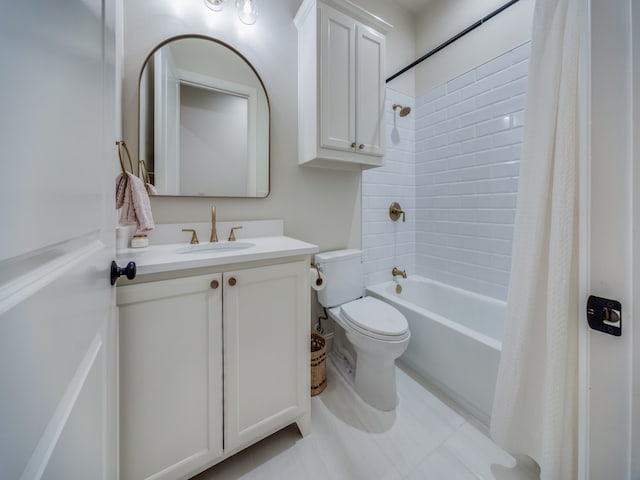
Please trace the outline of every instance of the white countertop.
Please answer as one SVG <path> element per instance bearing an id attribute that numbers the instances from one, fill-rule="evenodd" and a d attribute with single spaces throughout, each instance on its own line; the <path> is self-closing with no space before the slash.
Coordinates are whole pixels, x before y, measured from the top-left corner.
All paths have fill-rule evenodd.
<path id="1" fill-rule="evenodd" d="M 119 251 L 117 255 L 117 264 L 124 266 L 131 261 L 136 262 L 137 274 L 140 275 L 213 266 L 218 266 L 248 262 L 313 254 L 319 251 L 319 246 L 284 236 L 264 236 L 266 237 L 240 238 L 237 243 L 249 242 L 255 245 L 244 249 L 222 251 L 208 250 L 186 253 L 176 253 L 177 250 L 187 247 L 188 243 L 174 243 L 155 245 L 144 248 L 130 248 Z M 224 244 L 229 242 L 224 241 L 219 243 Z"/>

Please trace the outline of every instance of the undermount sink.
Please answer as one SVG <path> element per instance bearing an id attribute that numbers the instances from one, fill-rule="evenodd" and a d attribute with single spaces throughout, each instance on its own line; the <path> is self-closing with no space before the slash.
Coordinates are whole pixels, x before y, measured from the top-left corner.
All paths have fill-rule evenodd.
<path id="1" fill-rule="evenodd" d="M 256 246 L 255 244 L 250 242 L 243 242 L 236 241 L 232 242 L 201 243 L 192 245 L 188 245 L 177 249 L 174 253 L 191 253 L 215 251 L 220 252 L 245 249 Z"/>

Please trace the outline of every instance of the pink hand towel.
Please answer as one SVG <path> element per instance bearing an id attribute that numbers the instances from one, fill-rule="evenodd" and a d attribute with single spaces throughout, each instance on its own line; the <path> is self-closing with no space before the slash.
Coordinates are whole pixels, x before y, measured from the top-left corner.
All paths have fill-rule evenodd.
<path id="1" fill-rule="evenodd" d="M 137 226 L 137 232 L 146 232 L 151 230 L 155 227 L 150 205 L 150 201 L 144 184 L 138 177 L 127 172 L 126 177 L 120 173 L 116 179 L 116 208 L 121 208 L 120 217 L 120 223 L 136 222 Z"/>
<path id="2" fill-rule="evenodd" d="M 153 195 L 158 195 L 158 193 L 157 189 L 153 184 L 149 183 L 145 183 L 145 185 L 147 192 L 150 196 Z"/>

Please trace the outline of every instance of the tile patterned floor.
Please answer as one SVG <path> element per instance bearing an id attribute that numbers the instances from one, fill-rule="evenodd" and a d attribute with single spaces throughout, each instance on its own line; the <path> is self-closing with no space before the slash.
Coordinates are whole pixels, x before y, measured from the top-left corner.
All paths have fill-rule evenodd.
<path id="1" fill-rule="evenodd" d="M 295 426 L 288 427 L 197 476 L 192 480 L 268 480 L 272 479 L 285 480 L 370 480 L 532 480 L 540 478 L 537 467 L 530 459 L 515 459 L 495 445 L 483 432 L 484 428 L 460 411 L 446 404 L 426 388 L 408 371 L 402 368 L 397 368 L 397 383 L 400 402 L 395 412 L 381 412 L 368 406 L 351 389 L 330 364 L 328 370 L 328 388 L 320 395 L 312 399 L 312 434 L 302 439 Z"/>

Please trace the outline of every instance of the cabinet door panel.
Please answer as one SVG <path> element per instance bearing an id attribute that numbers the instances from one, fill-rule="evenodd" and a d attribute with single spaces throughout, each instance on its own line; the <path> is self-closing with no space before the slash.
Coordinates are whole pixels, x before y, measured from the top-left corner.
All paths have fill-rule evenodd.
<path id="1" fill-rule="evenodd" d="M 308 313 L 309 292 L 307 265 L 304 261 L 224 273 L 223 307 L 224 311 L 224 330 L 225 452 L 232 450 L 270 433 L 293 421 L 306 411 L 309 392 L 309 320 Z M 236 281 L 234 287 L 229 284 L 231 277 Z"/>
<path id="2" fill-rule="evenodd" d="M 328 7 L 323 6 L 321 10 L 321 50 L 320 73 L 321 97 L 320 108 L 321 123 L 320 142 L 322 147 L 353 151 L 352 144 L 355 140 L 355 29 L 355 24 L 352 19 Z"/>
<path id="3" fill-rule="evenodd" d="M 122 480 L 173 479 L 200 471 L 222 455 L 222 321 L 221 288 L 211 289 L 210 282 L 216 278 L 221 283 L 221 274 L 208 275 L 127 286 L 118 289 L 120 328 L 120 428 L 121 476 Z"/>
<path id="4" fill-rule="evenodd" d="M 357 31 L 356 106 L 356 130 L 357 152 L 383 156 L 385 147 L 383 131 L 385 92 L 384 71 L 385 37 L 366 27 L 358 26 Z"/>

